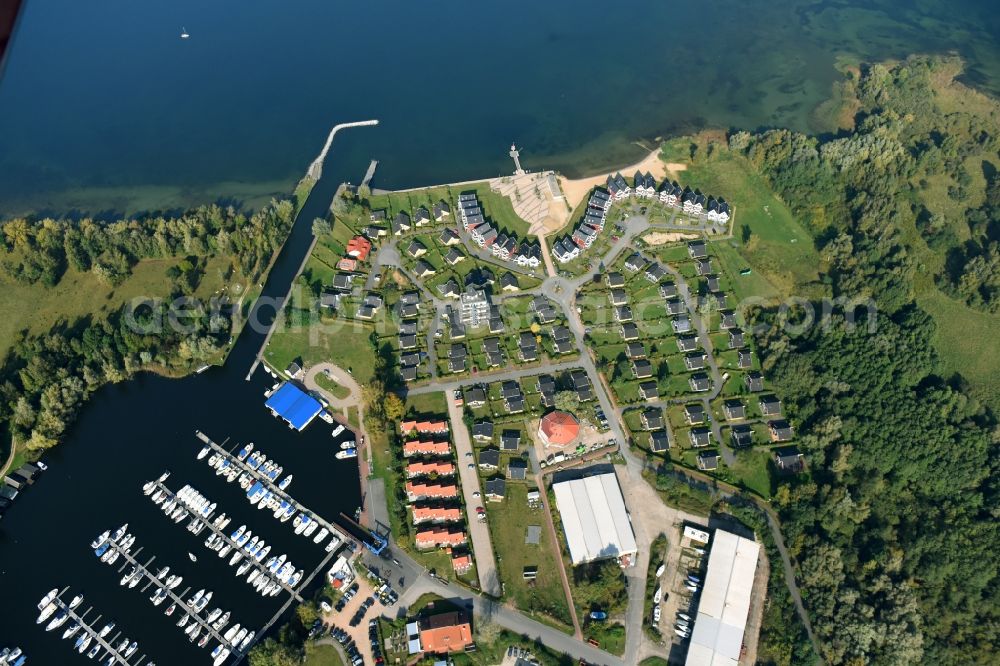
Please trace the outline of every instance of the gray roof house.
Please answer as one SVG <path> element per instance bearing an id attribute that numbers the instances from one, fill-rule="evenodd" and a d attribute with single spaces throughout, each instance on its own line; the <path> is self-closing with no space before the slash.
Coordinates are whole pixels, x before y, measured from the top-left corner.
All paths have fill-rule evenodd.
<path id="1" fill-rule="evenodd" d="M 489 421 L 484 421 L 473 424 L 472 435 L 474 440 L 481 441 L 492 441 L 494 434 L 494 424 Z"/>

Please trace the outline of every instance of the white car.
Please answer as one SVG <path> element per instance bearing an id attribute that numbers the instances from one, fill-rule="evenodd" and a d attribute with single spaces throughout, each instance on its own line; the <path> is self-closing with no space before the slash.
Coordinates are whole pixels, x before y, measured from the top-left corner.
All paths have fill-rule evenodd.
<path id="1" fill-rule="evenodd" d="M 328 613 L 332 612 L 332 608 L 328 602 L 324 600 L 320 602 L 320 606 L 322 610 L 326 613 Z"/>
<path id="2" fill-rule="evenodd" d="M 654 623 L 659 623 L 661 618 L 661 608 L 659 604 L 655 604 L 653 608 L 653 619 Z"/>

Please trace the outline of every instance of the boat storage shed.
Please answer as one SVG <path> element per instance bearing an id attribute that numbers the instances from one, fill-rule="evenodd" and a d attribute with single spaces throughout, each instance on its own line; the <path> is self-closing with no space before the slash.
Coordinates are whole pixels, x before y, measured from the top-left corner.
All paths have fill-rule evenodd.
<path id="1" fill-rule="evenodd" d="M 323 407 L 319 401 L 294 384 L 287 382 L 279 387 L 267 400 L 265 406 L 275 415 L 286 421 L 292 428 L 301 431 L 322 411 Z"/>
<path id="2" fill-rule="evenodd" d="M 572 561 L 574 565 L 601 559 L 634 556 L 638 550 L 635 537 L 616 475 L 612 471 L 581 478 L 554 483 L 553 488 Z"/>
<path id="3" fill-rule="evenodd" d="M 740 658 L 749 610 L 751 594 L 760 548 L 758 543 L 722 530 L 716 530 L 713 537 L 704 587 L 699 604 L 685 664 L 689 666 L 736 666 Z"/>

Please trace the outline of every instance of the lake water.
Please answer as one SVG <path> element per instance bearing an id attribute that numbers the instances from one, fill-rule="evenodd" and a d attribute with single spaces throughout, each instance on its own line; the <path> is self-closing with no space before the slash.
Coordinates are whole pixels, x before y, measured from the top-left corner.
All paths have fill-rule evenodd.
<path id="1" fill-rule="evenodd" d="M 511 170 L 506 148 L 516 140 L 528 168 L 557 168 L 571 175 L 630 160 L 644 151 L 629 142 L 707 126 L 813 128 L 812 112 L 837 78 L 837 59 L 901 57 L 915 51 L 959 51 L 969 62 L 967 78 L 994 94 L 1000 90 L 996 3 L 977 0 L 890 2 L 643 0 L 615 6 L 590 0 L 504 3 L 297 0 L 293 2 L 32 0 L 28 3 L 0 84 L 0 214 L 36 211 L 103 213 L 201 203 L 222 197 L 250 202 L 288 191 L 318 151 L 333 123 L 376 117 L 382 125 L 338 134 L 324 177 L 302 213 L 306 221 L 324 212 L 338 181 L 359 179 L 371 157 L 381 159 L 375 185 L 390 188 L 497 175 Z M 219 441 L 254 442 L 296 476 L 291 493 L 328 518 L 359 504 L 357 465 L 333 461 L 333 443 L 323 422 L 297 435 L 269 415 L 262 405 L 268 378 L 243 379 L 262 338 L 249 330 L 241 337 L 226 366 L 181 381 L 146 377 L 99 392 L 66 441 L 45 458 L 51 467 L 19 500 L 0 523 L 0 643 L 26 647 L 33 664 L 71 663 L 70 646 L 34 625 L 36 602 L 49 588 L 70 584 L 163 665 L 209 660 L 135 590 L 121 590 L 117 575 L 96 560 L 87 546 L 95 534 L 128 520 L 144 553 L 183 573 L 187 584 L 216 590 L 213 603 L 232 610 L 237 620 L 259 626 L 279 605 L 263 601 L 206 552 L 201 541 L 165 519 L 139 491 L 143 482 L 171 468 L 171 488 L 191 482 L 226 511 L 304 566 L 316 564 L 324 553 L 260 511 L 252 514 L 243 496 L 195 461 L 197 428 Z M 297 225 L 264 292 L 283 295 L 309 242 L 309 224 Z M 196 566 L 186 559 L 188 550 L 203 556 Z M 182 25 L 192 37 L 179 39 Z"/>
<path id="2" fill-rule="evenodd" d="M 329 128 L 337 122 L 377 117 L 383 125 L 340 149 L 347 158 L 381 159 L 376 185 L 391 188 L 493 176 L 513 169 L 506 150 L 516 140 L 528 168 L 557 168 L 571 175 L 629 161 L 643 152 L 630 142 L 705 127 L 785 126 L 810 131 L 813 108 L 829 94 L 838 59 L 881 59 L 921 52 L 959 51 L 969 63 L 967 78 L 993 93 L 1000 91 L 1000 15 L 993 0 L 636 0 L 618 8 L 593 0 L 512 0 L 500 2 L 370 0 L 366 2 L 149 0 L 31 0 L 19 26 L 0 89 L 0 214 L 33 210 L 106 212 L 173 206 L 225 197 L 251 201 L 288 190 L 318 151 Z M 180 39 L 182 25 L 191 38 Z"/>

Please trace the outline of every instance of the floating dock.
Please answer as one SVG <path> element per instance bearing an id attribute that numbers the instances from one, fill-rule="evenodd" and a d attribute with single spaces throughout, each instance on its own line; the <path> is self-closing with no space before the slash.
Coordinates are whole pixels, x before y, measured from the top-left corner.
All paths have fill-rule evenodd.
<path id="1" fill-rule="evenodd" d="M 99 635 L 101 630 L 93 628 L 103 617 L 100 613 L 92 622 L 85 619 L 94 608 L 91 606 L 81 614 L 77 613 L 75 609 L 71 609 L 61 598 L 69 588 L 62 589 L 53 601 L 68 614 L 68 622 L 74 621 L 80 623 L 80 631 L 90 635 L 92 639 L 104 649 L 103 655 L 99 655 L 100 663 L 106 662 L 108 656 L 114 656 L 118 662 L 127 666 L 139 666 L 144 663 L 152 664 L 154 662 L 146 661 L 146 655 L 142 654 L 132 661 L 128 659 L 114 647 L 113 642 L 117 640 L 123 635 L 123 631 L 117 631 L 109 641 Z M 74 642 L 70 636 L 69 649 L 74 650 Z M 64 627 L 58 627 L 54 632 L 59 633 Z"/>
<path id="2" fill-rule="evenodd" d="M 160 587 L 166 590 L 168 598 L 178 605 L 179 612 L 186 612 L 191 616 L 191 620 L 201 625 L 203 630 L 207 630 L 218 642 L 231 648 L 232 654 L 243 654 L 229 641 L 225 640 L 221 634 L 212 628 L 211 624 L 197 613 L 182 598 L 192 590 L 191 586 L 186 587 L 180 596 L 163 584 L 157 585 L 156 575 L 149 570 L 148 566 L 154 561 L 155 557 L 143 564 L 138 561 L 135 556 L 117 547 L 117 543 L 111 546 L 118 550 L 121 556 L 127 562 L 118 569 L 120 574 L 125 568 L 125 564 L 131 564 L 136 566 L 141 575 L 149 579 L 139 592 L 144 593 L 151 587 Z M 231 621 L 227 623 L 234 626 L 235 622 Z"/>
<path id="3" fill-rule="evenodd" d="M 245 461 L 239 460 L 231 450 L 226 450 L 200 431 L 196 431 L 196 437 L 217 452 L 225 456 L 239 469 L 246 472 L 254 479 L 259 482 L 279 500 L 288 502 L 297 512 L 307 514 L 322 528 L 326 528 L 330 533 L 332 538 L 337 538 L 342 545 L 351 537 L 340 528 L 320 516 L 315 512 L 302 505 L 284 491 L 278 488 L 275 482 L 270 480 L 267 476 L 257 470 L 252 469 Z M 240 445 L 234 445 L 234 450 Z"/>
<path id="4" fill-rule="evenodd" d="M 272 579 L 278 584 L 297 601 L 302 602 L 303 600 L 296 589 L 281 581 L 272 575 L 263 562 L 258 562 L 233 540 L 226 531 L 216 526 L 211 519 L 211 515 L 207 517 L 198 514 L 190 513 L 190 517 L 201 521 L 204 526 L 219 537 L 235 551 L 244 552 L 244 558 L 249 558 L 253 560 L 252 568 L 257 570 Z M 177 493 L 173 491 L 161 482 L 157 482 L 155 488 L 166 492 L 171 497 L 176 497 Z M 208 552 L 218 555 L 213 550 Z M 245 576 L 238 576 L 246 581 Z M 233 567 L 235 575 L 236 567 Z"/>

